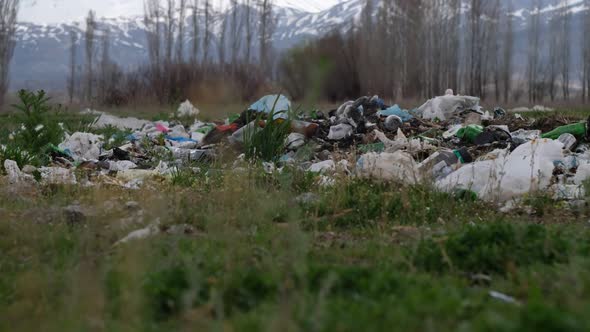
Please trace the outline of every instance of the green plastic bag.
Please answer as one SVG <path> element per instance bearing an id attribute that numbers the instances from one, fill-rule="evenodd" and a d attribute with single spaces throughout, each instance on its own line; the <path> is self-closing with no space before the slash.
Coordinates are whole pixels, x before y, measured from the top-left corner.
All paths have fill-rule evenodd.
<path id="1" fill-rule="evenodd" d="M 460 129 L 457 133 L 457 137 L 458 137 L 469 142 L 473 143 L 478 136 L 483 133 L 484 129 L 485 128 L 479 125 L 470 125 L 468 126 Z"/>

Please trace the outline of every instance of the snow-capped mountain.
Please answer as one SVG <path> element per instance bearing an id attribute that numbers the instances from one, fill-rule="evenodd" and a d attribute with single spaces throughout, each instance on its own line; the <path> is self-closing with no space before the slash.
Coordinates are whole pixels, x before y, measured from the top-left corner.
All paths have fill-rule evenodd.
<path id="1" fill-rule="evenodd" d="M 72 30 L 77 36 L 78 52 L 78 64 L 83 64 L 84 40 L 84 27 L 83 20 L 71 23 L 45 24 L 25 22 L 25 18 L 21 12 L 21 22 L 18 26 L 17 37 L 17 46 L 11 69 L 11 82 L 13 88 L 28 88 L 63 89 L 68 71 L 70 40 Z M 348 28 L 359 18 L 365 0 L 275 0 L 276 5 L 275 10 L 276 26 L 273 38 L 274 46 L 279 50 L 284 50 L 308 39 L 320 36 L 336 28 Z M 111 38 L 110 51 L 112 59 L 125 68 L 132 68 L 143 63 L 147 60 L 145 28 L 141 11 L 133 15 L 101 19 L 99 25 L 99 32 L 109 30 Z M 526 23 L 530 15 L 531 0 L 512 0 L 515 19 L 521 21 L 516 24 L 516 42 L 519 53 L 526 54 Z M 580 35 L 581 14 L 589 9 L 583 6 L 583 0 L 569 0 L 569 10 L 575 15 L 572 21 L 573 41 Z M 562 0 L 545 0 L 546 5 L 541 10 L 546 22 L 555 12 Z M 97 2 L 90 0 L 29 0 L 45 6 L 59 6 L 72 1 L 85 4 Z M 219 10 L 216 16 L 215 35 L 219 35 L 221 21 L 230 13 Z M 138 0 L 104 0 L 105 4 L 115 3 L 123 9 Z M 336 3 L 326 9 L 320 10 L 326 3 Z M 212 46 L 212 53 L 218 48 Z M 510 0 L 502 0 L 505 5 Z M 217 37 L 212 43 L 217 44 Z M 573 54 L 580 53 L 574 49 Z"/>

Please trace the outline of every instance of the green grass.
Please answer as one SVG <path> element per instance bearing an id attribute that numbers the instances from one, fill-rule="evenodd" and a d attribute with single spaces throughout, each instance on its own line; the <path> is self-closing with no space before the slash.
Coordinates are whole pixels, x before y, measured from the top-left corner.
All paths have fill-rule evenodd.
<path id="1" fill-rule="evenodd" d="M 241 171 L 232 170 L 234 156 L 230 153 L 214 163 L 181 168 L 169 181 L 149 183 L 140 191 L 127 190 L 98 181 L 95 187 L 53 186 L 19 190 L 0 180 L 0 331 L 206 331 L 210 330 L 257 331 L 586 331 L 590 329 L 590 207 L 571 210 L 542 196 L 524 200 L 533 213 L 500 214 L 495 206 L 463 196 L 440 193 L 427 186 L 407 186 L 338 177 L 334 187 L 319 187 L 318 176 L 287 167 L 282 173 L 268 174 L 256 167 Z M 157 222 L 163 234 L 115 246 L 123 236 Z M 78 223 L 71 223 L 63 207 L 79 203 L 87 217 Z M 517 303 L 504 302 L 489 295 L 492 290 L 513 297 Z M 317 198 L 301 205 L 296 197 L 311 192 Z M 106 130 L 102 134 L 112 137 L 122 133 Z M 138 202 L 141 212 L 126 203 L 130 201 Z M 173 232 L 175 225 L 183 225 L 182 232 Z"/>
<path id="2" fill-rule="evenodd" d="M 55 187 L 14 195 L 5 185 L 0 193 L 0 317 L 0 330 L 32 331 L 43 325 L 45 331 L 111 330 L 116 331 L 163 331 L 228 329 L 242 331 L 276 330 L 355 331 L 361 330 L 440 331 L 583 331 L 590 328 L 587 311 L 590 306 L 590 234 L 585 217 L 574 217 L 566 210 L 555 209 L 539 217 L 498 214 L 487 203 L 466 201 L 418 187 L 409 188 L 367 181 L 340 181 L 334 188 L 317 188 L 305 174 L 267 175 L 260 170 L 239 175 L 226 171 L 210 177 L 198 176 L 193 183 L 159 184 L 158 190 L 127 191 L 111 187 L 82 188 Z M 159 217 L 162 229 L 185 223 L 193 228 L 191 234 L 164 234 L 118 246 L 112 245 L 131 231 L 151 223 Z M 70 225 L 60 209 L 75 200 L 89 211 L 84 224 Z M 297 204 L 294 197 L 311 190 L 320 200 L 304 206 Z M 488 295 L 493 290 L 515 297 L 519 304 L 505 303 Z M 143 210 L 142 217 L 124 206 L 128 200 L 138 201 Z M 483 282 L 473 276 L 488 275 Z M 102 208 L 107 200 L 112 207 Z"/>

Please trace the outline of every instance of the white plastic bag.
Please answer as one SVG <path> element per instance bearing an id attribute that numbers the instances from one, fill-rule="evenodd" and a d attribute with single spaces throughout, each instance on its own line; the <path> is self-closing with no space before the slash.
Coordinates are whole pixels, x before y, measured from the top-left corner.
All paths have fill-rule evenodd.
<path id="1" fill-rule="evenodd" d="M 393 153 L 369 153 L 362 155 L 357 164 L 357 171 L 361 177 L 381 179 L 391 181 L 399 181 L 408 184 L 416 184 L 420 182 L 422 177 L 421 176 L 418 169 L 418 165 L 410 154 L 401 151 L 397 151 Z"/>
<path id="2" fill-rule="evenodd" d="M 535 140 L 522 145 L 509 155 L 500 155 L 496 159 L 477 162 L 463 167 L 436 183 L 437 188 L 450 192 L 457 188 L 470 190 L 478 194 L 481 199 L 502 202 L 536 191 L 546 190 L 550 187 L 556 162 L 564 161 L 563 144 L 558 141 L 546 140 Z"/>

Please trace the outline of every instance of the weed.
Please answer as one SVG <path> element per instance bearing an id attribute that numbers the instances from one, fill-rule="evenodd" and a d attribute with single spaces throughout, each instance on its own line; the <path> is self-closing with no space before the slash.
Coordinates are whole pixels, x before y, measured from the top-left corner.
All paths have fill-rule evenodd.
<path id="1" fill-rule="evenodd" d="M 245 154 L 247 159 L 254 161 L 276 162 L 283 155 L 286 145 L 286 140 L 289 135 L 291 128 L 291 117 L 290 112 L 287 112 L 287 118 L 274 118 L 280 112 L 275 112 L 276 104 L 280 96 L 277 96 L 271 112 L 266 116 L 262 113 L 258 114 L 254 122 L 247 118 L 247 123 L 252 124 L 245 127 L 244 138 Z M 266 117 L 266 124 L 260 129 L 258 125 L 263 123 Z"/>

